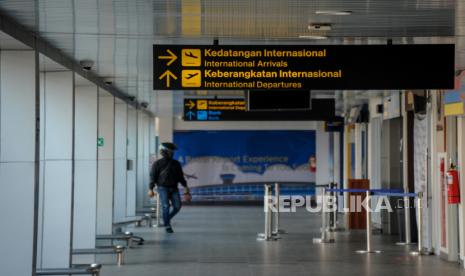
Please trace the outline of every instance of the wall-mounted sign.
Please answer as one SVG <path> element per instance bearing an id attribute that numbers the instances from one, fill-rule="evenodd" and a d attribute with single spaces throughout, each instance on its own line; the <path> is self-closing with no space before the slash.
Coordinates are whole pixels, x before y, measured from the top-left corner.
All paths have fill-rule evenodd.
<path id="1" fill-rule="evenodd" d="M 104 138 L 102 137 L 98 137 L 97 140 L 97 146 L 99 147 L 103 147 L 104 145 Z"/>
<path id="2" fill-rule="evenodd" d="M 222 45 L 218 46 L 198 45 L 154 45 L 154 90 L 210 90 L 241 89 L 245 90 L 256 89 L 363 89 L 452 89 L 454 85 L 455 46 L 450 44 L 422 45 L 292 45 L 283 46 L 261 45 Z"/>
<path id="3" fill-rule="evenodd" d="M 445 91 L 444 98 L 444 115 L 447 116 L 461 116 L 465 114 L 465 91 L 456 90 L 454 91 Z"/>
<path id="4" fill-rule="evenodd" d="M 262 111 L 258 112 L 252 111 L 246 111 L 246 100 L 241 98 L 233 99 L 212 99 L 188 98 L 184 100 L 184 120 L 187 121 L 327 121 L 335 119 L 335 104 L 334 99 L 312 99 L 312 109 L 303 111 Z"/>

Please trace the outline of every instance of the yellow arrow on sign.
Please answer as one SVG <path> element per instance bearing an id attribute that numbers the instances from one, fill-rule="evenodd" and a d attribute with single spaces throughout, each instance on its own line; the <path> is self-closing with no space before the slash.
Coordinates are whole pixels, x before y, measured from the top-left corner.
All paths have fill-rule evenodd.
<path id="1" fill-rule="evenodd" d="M 168 61 L 167 66 L 170 66 L 177 58 L 177 57 L 173 52 L 168 49 L 167 48 L 167 53 L 170 55 L 164 56 L 159 56 L 158 59 L 165 59 L 169 60 L 169 63 Z"/>
<path id="2" fill-rule="evenodd" d="M 164 72 L 159 78 L 159 80 L 163 80 L 161 79 L 166 78 L 166 87 L 169 88 L 170 86 L 170 78 L 174 78 L 172 79 L 177 80 L 177 77 L 170 71 L 168 70 Z"/>
<path id="3" fill-rule="evenodd" d="M 193 109 L 195 107 L 195 103 L 191 100 L 188 101 L 190 102 L 185 105 L 188 107 L 190 108 L 188 109 Z"/>

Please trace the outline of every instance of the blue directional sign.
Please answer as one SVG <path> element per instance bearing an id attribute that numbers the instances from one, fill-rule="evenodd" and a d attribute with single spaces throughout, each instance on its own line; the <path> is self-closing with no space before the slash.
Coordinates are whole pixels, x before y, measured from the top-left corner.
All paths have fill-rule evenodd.
<path id="1" fill-rule="evenodd" d="M 197 119 L 200 120 L 208 120 L 208 111 L 204 110 L 200 111 L 197 111 Z"/>
<path id="2" fill-rule="evenodd" d="M 247 104 L 245 98 L 230 98 L 224 99 L 212 98 L 208 99 L 204 98 L 188 98 L 184 100 L 184 120 L 187 121 L 331 121 L 335 120 L 335 104 L 334 99 L 312 99 L 312 110 L 284 111 L 247 111 Z"/>
<path id="3" fill-rule="evenodd" d="M 186 116 L 185 117 L 189 119 L 190 120 L 191 120 L 195 119 L 196 115 L 193 111 L 190 110 L 186 112 Z"/>

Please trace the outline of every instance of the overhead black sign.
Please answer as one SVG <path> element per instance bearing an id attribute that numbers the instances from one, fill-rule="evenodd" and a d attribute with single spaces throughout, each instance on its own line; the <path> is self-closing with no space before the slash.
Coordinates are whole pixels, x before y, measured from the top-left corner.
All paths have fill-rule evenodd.
<path id="1" fill-rule="evenodd" d="M 455 47 L 451 44 L 438 44 L 434 45 L 314 45 L 273 46 L 269 45 L 258 46 L 230 45 L 209 46 L 203 45 L 154 45 L 154 90 L 192 90 L 205 89 L 209 90 L 242 89 L 246 90 L 255 89 L 347 89 L 452 89 L 454 85 L 454 63 Z"/>
<path id="2" fill-rule="evenodd" d="M 290 90 L 248 90 L 246 94 L 247 110 L 252 111 L 263 111 L 270 110 L 268 111 L 289 110 L 307 110 L 311 109 L 311 95 L 310 91 Z"/>
<path id="3" fill-rule="evenodd" d="M 312 99 L 312 109 L 305 111 L 282 111 L 278 112 L 274 111 L 246 111 L 246 103 L 245 99 L 204 99 L 188 98 L 184 100 L 184 120 L 187 121 L 330 121 L 335 119 L 335 104 L 334 99 Z"/>

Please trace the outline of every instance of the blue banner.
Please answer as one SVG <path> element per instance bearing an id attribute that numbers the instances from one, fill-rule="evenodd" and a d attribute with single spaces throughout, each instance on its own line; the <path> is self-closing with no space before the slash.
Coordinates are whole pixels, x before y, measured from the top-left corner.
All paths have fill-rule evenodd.
<path id="1" fill-rule="evenodd" d="M 187 132 L 176 132 L 174 135 L 174 142 L 180 147 L 175 157 L 184 165 L 195 158 L 206 157 L 217 157 L 226 159 L 238 166 L 239 170 L 243 172 L 263 174 L 267 167 L 280 164 L 295 169 L 300 166 L 308 163 L 311 156 L 315 156 L 315 131 L 189 131 Z"/>
<path id="2" fill-rule="evenodd" d="M 194 200 L 261 200 L 263 192 L 263 184 L 278 182 L 282 184 L 282 192 L 298 194 L 312 194 L 314 190 L 315 175 L 316 169 L 315 131 L 184 131 L 174 132 L 174 142 L 180 147 L 175 156 L 181 163 L 185 174 L 194 196 Z"/>

